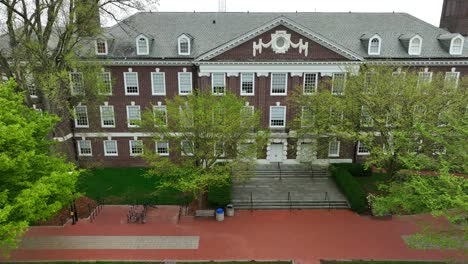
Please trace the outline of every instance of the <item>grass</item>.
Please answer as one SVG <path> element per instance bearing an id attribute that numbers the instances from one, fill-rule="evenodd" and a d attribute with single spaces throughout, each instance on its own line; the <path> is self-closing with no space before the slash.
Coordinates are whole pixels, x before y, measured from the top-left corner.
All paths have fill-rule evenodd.
<path id="1" fill-rule="evenodd" d="M 142 168 L 99 168 L 87 171 L 80 176 L 78 187 L 78 191 L 93 199 L 100 201 L 106 204 L 141 204 L 145 203 L 154 204 L 164 204 L 168 205 L 183 204 L 188 201 L 183 198 L 181 193 L 173 189 L 168 189 L 156 194 L 154 193 L 158 184 L 157 178 L 149 178 L 145 177 L 146 169 Z"/>
<path id="2" fill-rule="evenodd" d="M 23 263 L 24 264 L 43 264 L 47 263 L 58 264 L 64 264 L 85 263 L 89 263 L 110 264 L 162 264 L 165 262 L 126 262 L 128 261 L 122 262 L 110 262 L 104 261 L 88 262 L 84 261 L 86 262 L 14 262 L 8 263 L 10 262 L 5 262 L 5 264 Z M 215 263 L 230 264 L 251 264 L 255 263 L 262 264 L 291 264 L 291 262 L 289 261 L 264 262 L 260 261 L 243 261 L 235 262 L 237 261 L 233 261 L 231 262 L 176 262 L 179 264 L 211 264 Z"/>
<path id="3" fill-rule="evenodd" d="M 378 187 L 378 185 L 387 181 L 387 175 L 383 173 L 373 173 L 372 176 L 366 177 L 355 177 L 355 178 L 362 187 L 367 193 L 377 193 L 379 192 Z"/>

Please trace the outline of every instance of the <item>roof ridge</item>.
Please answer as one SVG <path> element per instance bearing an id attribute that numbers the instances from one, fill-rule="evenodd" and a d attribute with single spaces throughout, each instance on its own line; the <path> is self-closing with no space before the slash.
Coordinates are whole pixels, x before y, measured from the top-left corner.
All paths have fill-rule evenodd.
<path id="1" fill-rule="evenodd" d="M 420 24 L 431 27 L 432 29 L 437 30 L 444 31 L 450 33 L 450 32 L 444 29 L 431 24 L 415 16 L 405 12 L 402 12 L 401 14 L 410 18 L 413 19 Z"/>

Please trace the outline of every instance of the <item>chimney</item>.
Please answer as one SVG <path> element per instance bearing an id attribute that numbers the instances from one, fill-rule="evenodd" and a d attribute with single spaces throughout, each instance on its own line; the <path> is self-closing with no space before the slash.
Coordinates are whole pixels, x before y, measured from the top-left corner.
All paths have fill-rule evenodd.
<path id="1" fill-rule="evenodd" d="M 220 0 L 218 1 L 218 5 L 219 9 L 218 12 L 226 12 L 226 0 Z"/>
<path id="2" fill-rule="evenodd" d="M 75 20 L 79 31 L 82 35 L 91 37 L 99 33 L 101 29 L 100 21 L 99 6 L 99 0 L 77 0 L 75 3 Z"/>

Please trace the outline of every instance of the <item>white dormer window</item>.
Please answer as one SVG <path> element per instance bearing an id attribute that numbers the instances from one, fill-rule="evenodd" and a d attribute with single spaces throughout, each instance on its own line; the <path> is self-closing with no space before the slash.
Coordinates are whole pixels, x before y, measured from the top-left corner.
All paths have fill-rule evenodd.
<path id="1" fill-rule="evenodd" d="M 450 55 L 462 55 L 464 42 L 464 38 L 460 36 L 456 36 L 458 37 L 454 37 L 451 41 L 450 48 Z"/>
<path id="2" fill-rule="evenodd" d="M 419 55 L 421 54 L 422 46 L 422 38 L 418 35 L 417 35 L 412 38 L 411 38 L 409 43 L 408 54 L 411 55 Z"/>
<path id="3" fill-rule="evenodd" d="M 107 55 L 108 53 L 107 41 L 103 39 L 97 39 L 96 42 L 96 54 L 99 55 Z"/>
<path id="4" fill-rule="evenodd" d="M 148 40 L 145 36 L 141 35 L 139 35 L 136 40 L 137 54 L 138 55 L 148 55 L 149 53 L 149 44 Z"/>
<path id="5" fill-rule="evenodd" d="M 185 35 L 183 35 L 178 38 L 178 54 L 181 55 L 190 55 L 191 50 L 190 39 Z"/>
<path id="6" fill-rule="evenodd" d="M 371 55 L 380 55 L 381 51 L 381 45 L 382 41 L 380 37 L 379 36 L 375 36 L 369 39 L 368 54 Z"/>

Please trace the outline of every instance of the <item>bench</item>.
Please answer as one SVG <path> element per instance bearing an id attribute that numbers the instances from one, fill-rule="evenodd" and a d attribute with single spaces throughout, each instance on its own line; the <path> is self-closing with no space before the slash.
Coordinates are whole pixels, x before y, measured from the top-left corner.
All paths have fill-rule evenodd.
<path id="1" fill-rule="evenodd" d="M 215 210 L 196 210 L 195 215 L 197 217 L 214 217 L 215 215 Z"/>

